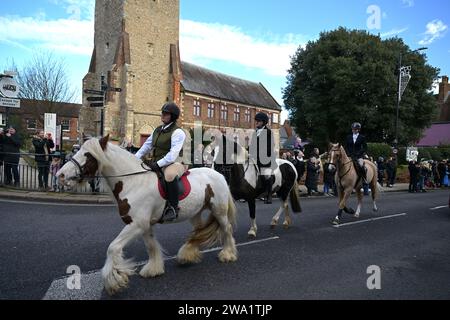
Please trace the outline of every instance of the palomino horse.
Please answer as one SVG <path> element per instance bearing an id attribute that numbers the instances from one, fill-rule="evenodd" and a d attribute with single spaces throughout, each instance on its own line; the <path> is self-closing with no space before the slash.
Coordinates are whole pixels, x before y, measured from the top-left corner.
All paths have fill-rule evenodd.
<path id="1" fill-rule="evenodd" d="M 339 144 L 330 144 L 328 155 L 328 161 L 329 165 L 328 170 L 337 172 L 335 177 L 339 198 L 339 211 L 332 224 L 339 225 L 343 210 L 347 213 L 352 214 L 358 219 L 360 215 L 363 195 L 361 191 L 362 185 L 362 179 L 358 177 L 356 170 L 354 167 L 353 160 L 348 157 L 343 147 Z M 364 160 L 367 171 L 367 175 L 366 177 L 372 191 L 373 210 L 377 212 L 376 199 L 378 193 L 377 168 L 375 164 L 368 160 Z M 346 206 L 347 201 L 355 188 L 358 199 L 358 204 L 356 212 L 353 209 Z"/>
<path id="2" fill-rule="evenodd" d="M 149 256 L 149 261 L 139 272 L 142 277 L 155 277 L 164 274 L 164 262 L 161 248 L 154 236 L 153 225 L 157 223 L 162 215 L 166 200 L 162 198 L 158 189 L 158 178 L 156 173 L 149 171 L 143 170 L 141 161 L 125 150 L 108 142 L 109 136 L 101 139 L 92 138 L 83 144 L 79 152 L 67 163 L 61 168 L 57 174 L 61 182 L 68 186 L 72 186 L 83 181 L 87 177 L 94 176 L 97 171 L 103 175 L 116 198 L 120 215 L 123 221 L 127 224 L 115 240 L 109 245 L 106 262 L 102 270 L 102 276 L 108 293 L 113 294 L 128 285 L 128 277 L 134 273 L 135 265 L 130 261 L 125 261 L 123 257 L 123 249 L 130 241 L 139 236 L 143 237 Z M 191 190 L 188 196 L 180 202 L 179 218 L 174 222 L 181 222 L 189 219 L 194 226 L 194 230 L 188 240 L 179 250 L 176 257 L 180 264 L 201 262 L 201 254 L 199 247 L 203 245 L 211 246 L 217 242 L 223 242 L 223 248 L 218 255 L 220 262 L 232 262 L 237 260 L 237 251 L 232 233 L 236 217 L 236 210 L 231 193 L 223 176 L 211 169 L 205 168 L 191 170 L 188 179 L 191 185 Z M 205 210 L 211 211 L 207 222 L 202 221 L 201 214 Z"/>
<path id="3" fill-rule="evenodd" d="M 262 182 L 259 178 L 259 171 L 255 161 L 249 158 L 247 150 L 236 142 L 230 142 L 234 147 L 231 154 L 227 154 L 226 149 L 226 143 L 227 139 L 215 139 L 213 145 L 220 154 L 224 154 L 225 164 L 219 166 L 228 183 L 232 194 L 235 200 L 245 199 L 248 204 L 251 221 L 251 227 L 247 234 L 251 237 L 256 237 L 258 227 L 256 221 L 256 199 L 265 193 L 264 187 Z M 280 217 L 283 212 L 285 213 L 284 227 L 288 229 L 292 222 L 289 213 L 288 196 L 294 213 L 299 213 L 302 211 L 299 200 L 297 180 L 297 172 L 294 166 L 291 162 L 280 159 L 276 159 L 277 167 L 272 174 L 276 177 L 273 182 L 273 192 L 277 193 L 281 200 L 281 206 L 272 219 L 271 226 L 273 228 L 277 225 Z M 213 164 L 217 169 L 217 163 Z"/>

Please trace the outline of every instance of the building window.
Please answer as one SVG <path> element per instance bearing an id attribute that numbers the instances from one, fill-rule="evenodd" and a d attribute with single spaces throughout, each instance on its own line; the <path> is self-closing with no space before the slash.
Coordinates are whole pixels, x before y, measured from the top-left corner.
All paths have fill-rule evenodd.
<path id="1" fill-rule="evenodd" d="M 221 119 L 226 121 L 228 117 L 228 107 L 224 105 L 221 105 Z"/>
<path id="2" fill-rule="evenodd" d="M 251 121 L 251 113 L 250 109 L 246 109 L 245 114 L 245 121 L 250 123 Z"/>
<path id="3" fill-rule="evenodd" d="M 61 126 L 63 131 L 70 131 L 70 120 L 62 120 L 61 122 Z"/>
<path id="4" fill-rule="evenodd" d="M 277 124 L 279 123 L 279 115 L 277 114 L 273 114 L 272 117 L 272 123 Z"/>
<path id="5" fill-rule="evenodd" d="M 212 103 L 208 103 L 208 118 L 214 118 L 215 105 Z"/>
<path id="6" fill-rule="evenodd" d="M 235 122 L 239 122 L 240 120 L 240 108 L 238 107 L 236 107 L 234 111 L 234 120 Z"/>
<path id="7" fill-rule="evenodd" d="M 36 119 L 27 119 L 26 121 L 27 125 L 27 129 L 32 130 L 37 128 L 37 126 Z"/>
<path id="8" fill-rule="evenodd" d="M 201 107 L 200 102 L 199 100 L 195 100 L 194 103 L 194 116 L 200 117 L 201 115 Z"/>
<path id="9" fill-rule="evenodd" d="M 6 119 L 2 113 L 0 113 L 0 126 L 5 126 L 6 124 Z"/>

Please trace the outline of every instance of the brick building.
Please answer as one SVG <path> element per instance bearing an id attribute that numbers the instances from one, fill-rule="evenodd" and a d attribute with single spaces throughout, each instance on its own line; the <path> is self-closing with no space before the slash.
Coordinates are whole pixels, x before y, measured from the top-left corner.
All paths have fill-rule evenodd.
<path id="1" fill-rule="evenodd" d="M 76 143 L 78 138 L 78 122 L 79 112 L 81 108 L 81 104 L 76 104 L 68 103 L 21 99 L 21 105 L 19 109 L 10 108 L 9 115 L 11 117 L 15 115 L 21 117 L 23 128 L 25 128 L 30 136 L 35 134 L 37 130 L 44 129 L 44 113 L 57 113 L 57 125 L 62 125 L 63 135 L 63 141 L 74 143 Z M 6 108 L 0 106 L 0 126 L 5 126 L 6 122 Z"/>
<path id="2" fill-rule="evenodd" d="M 101 109 L 91 107 L 84 94 L 82 107 L 80 113 L 80 133 L 99 135 L 103 117 L 104 133 L 109 133 L 114 140 L 121 141 L 125 139 L 139 146 L 160 124 L 160 111 L 163 104 L 168 101 L 174 101 L 180 106 L 182 113 L 180 124 L 186 129 L 192 128 L 194 121 L 202 121 L 205 128 L 217 128 L 223 130 L 227 128 L 254 128 L 254 114 L 260 110 L 270 114 L 274 134 L 278 137 L 278 125 L 281 108 L 262 84 L 236 78 L 181 61 L 179 44 L 179 0 L 137 1 L 111 0 L 97 0 L 95 7 L 95 27 L 94 48 L 89 71 L 83 80 L 83 89 L 100 89 L 100 79 L 103 74 L 109 87 L 121 88 L 122 92 L 108 92 L 103 115 Z"/>

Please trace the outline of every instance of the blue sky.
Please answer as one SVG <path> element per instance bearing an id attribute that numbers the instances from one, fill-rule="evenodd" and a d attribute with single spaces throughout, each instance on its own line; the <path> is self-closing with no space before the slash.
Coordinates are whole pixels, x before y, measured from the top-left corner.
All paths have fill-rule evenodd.
<path id="1" fill-rule="evenodd" d="M 332 30 L 342 26 L 352 29 L 362 29 L 384 37 L 400 36 L 413 49 L 425 46 L 429 64 L 441 69 L 441 75 L 450 75 L 450 43 L 449 39 L 450 11 L 450 0 L 324 0 L 320 1 L 294 0 L 180 0 L 180 43 L 182 59 L 221 72 L 264 84 L 280 104 L 290 58 L 299 46 L 318 39 L 320 32 Z M 0 68 L 4 69 L 13 58 L 19 66 L 29 60 L 34 52 L 40 50 L 52 50 L 58 56 L 64 58 L 70 78 L 81 93 L 81 80 L 88 70 L 93 41 L 93 24 L 94 0 L 15 0 L 2 7 L 0 15 Z"/>

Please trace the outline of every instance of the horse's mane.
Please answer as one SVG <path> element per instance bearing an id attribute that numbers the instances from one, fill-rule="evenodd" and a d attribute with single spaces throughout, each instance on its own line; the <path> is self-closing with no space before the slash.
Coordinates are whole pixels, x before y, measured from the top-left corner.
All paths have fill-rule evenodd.
<path id="1" fill-rule="evenodd" d="M 113 160 L 116 168 L 118 164 L 119 165 L 124 165 L 140 167 L 141 161 L 134 156 L 133 154 L 122 148 L 112 143 L 108 142 L 105 150 L 103 150 L 100 144 L 100 140 L 97 138 L 91 138 L 82 145 L 82 149 L 92 154 L 92 155 L 99 163 L 99 169 L 106 165 L 110 165 Z"/>

